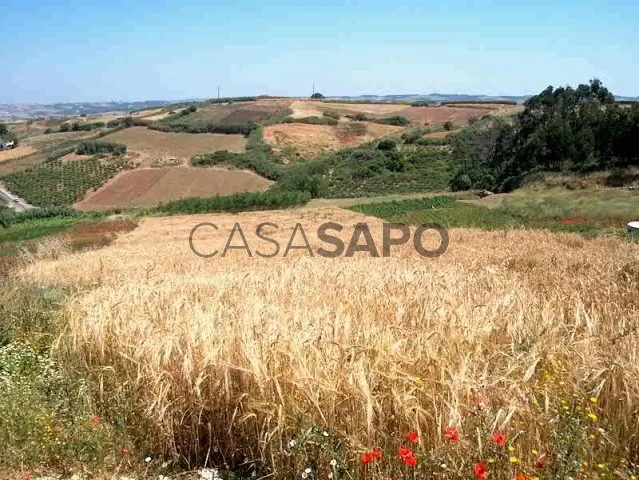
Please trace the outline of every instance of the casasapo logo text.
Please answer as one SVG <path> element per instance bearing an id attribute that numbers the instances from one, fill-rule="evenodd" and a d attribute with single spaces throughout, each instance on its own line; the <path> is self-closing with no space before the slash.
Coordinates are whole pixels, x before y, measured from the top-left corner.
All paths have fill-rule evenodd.
<path id="1" fill-rule="evenodd" d="M 296 223 L 290 234 L 279 240 L 271 235 L 279 230 L 285 231 L 281 226 L 272 222 L 264 222 L 258 225 L 244 228 L 240 223 L 235 223 L 229 231 L 225 232 L 214 223 L 205 222 L 194 225 L 189 236 L 189 245 L 192 252 L 201 258 L 225 257 L 231 250 L 243 250 L 248 257 L 274 258 L 278 256 L 287 257 L 291 251 L 303 251 L 310 257 L 318 256 L 327 258 L 352 257 L 357 252 L 366 252 L 371 257 L 391 257 L 391 248 L 409 244 L 421 256 L 431 258 L 439 257 L 447 250 L 449 243 L 449 234 L 443 226 L 436 224 L 423 224 L 412 228 L 405 224 L 383 223 L 381 232 L 378 224 L 373 230 L 379 238 L 375 238 L 368 224 L 363 223 L 347 226 L 334 222 L 327 222 L 306 231 L 301 223 Z M 435 236 L 438 240 L 436 248 L 426 248 L 424 240 L 426 235 Z M 313 245 L 320 245 L 314 249 L 309 241 L 309 235 L 315 239 Z M 250 233 L 248 241 L 246 232 Z"/>

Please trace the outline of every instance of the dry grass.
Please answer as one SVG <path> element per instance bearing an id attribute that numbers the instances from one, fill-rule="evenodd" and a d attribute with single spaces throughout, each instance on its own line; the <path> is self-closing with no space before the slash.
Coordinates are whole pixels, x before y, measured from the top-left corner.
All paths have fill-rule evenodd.
<path id="1" fill-rule="evenodd" d="M 302 123 L 287 123 L 272 125 L 264 128 L 263 135 L 265 142 L 272 146 L 276 153 L 286 153 L 288 149 L 297 157 L 301 159 L 311 158 L 344 148 L 351 147 L 402 131 L 402 127 L 364 122 L 358 122 L 366 126 L 366 133 L 360 136 L 351 134 L 344 127 L 346 123 L 335 126 L 306 124 Z"/>
<path id="2" fill-rule="evenodd" d="M 0 151 L 0 163 L 5 161 L 12 160 L 26 156 L 36 152 L 36 149 L 30 146 L 21 145 L 11 150 Z"/>
<path id="3" fill-rule="evenodd" d="M 498 428 L 517 436 L 515 455 L 530 462 L 530 448 L 548 448 L 554 426 L 548 420 L 552 406 L 562 394 L 597 395 L 603 414 L 599 424 L 612 444 L 622 444 L 633 459 L 638 447 L 639 342 L 636 335 L 639 317 L 639 247 L 608 237 L 592 240 L 537 231 L 486 232 L 462 229 L 452 231 L 449 252 L 435 260 L 421 259 L 408 246 L 395 248 L 392 258 L 312 258 L 296 250 L 287 258 L 247 258 L 246 252 L 234 250 L 225 258 L 201 259 L 189 252 L 188 233 L 197 222 L 211 221 L 220 227 L 212 236 L 195 238 L 201 248 L 222 248 L 234 222 L 240 222 L 251 245 L 266 254 L 273 246 L 255 239 L 254 227 L 267 220 L 283 226 L 278 232 L 265 232 L 285 245 L 296 222 L 301 221 L 315 250 L 317 224 L 331 220 L 351 225 L 366 218 L 335 208 L 281 212 L 144 219 L 137 230 L 120 238 L 111 247 L 33 264 L 19 274 L 24 280 L 44 284 L 86 286 L 65 309 L 70 332 L 59 345 L 76 367 L 98 380 L 105 403 L 133 410 L 135 427 L 148 432 L 158 448 L 200 464 L 207 458 L 237 466 L 247 459 L 259 459 L 285 479 L 295 474 L 286 444 L 304 425 L 315 424 L 345 438 L 351 455 L 376 445 L 391 452 L 396 438 L 408 430 L 420 431 L 425 448 L 441 451 L 441 427 L 459 425 L 472 459 L 482 442 L 480 433 Z M 381 239 L 380 224 L 371 218 L 375 239 Z M 487 402 L 479 411 L 474 399 L 480 394 Z"/>

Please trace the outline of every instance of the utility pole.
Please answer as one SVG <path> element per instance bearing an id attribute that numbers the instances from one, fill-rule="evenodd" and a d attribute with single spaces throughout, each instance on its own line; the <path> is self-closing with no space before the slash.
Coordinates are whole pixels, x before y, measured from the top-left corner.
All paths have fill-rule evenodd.
<path id="1" fill-rule="evenodd" d="M 217 94 L 218 104 L 220 101 L 220 87 L 218 84 L 217 90 Z"/>
<path id="2" fill-rule="evenodd" d="M 313 81 L 312 93 L 314 96 L 315 90 L 315 84 Z"/>

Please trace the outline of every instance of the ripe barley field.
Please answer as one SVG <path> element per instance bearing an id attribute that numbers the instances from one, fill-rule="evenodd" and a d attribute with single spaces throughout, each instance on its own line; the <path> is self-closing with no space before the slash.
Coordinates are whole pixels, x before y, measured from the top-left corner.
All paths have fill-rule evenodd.
<path id="1" fill-rule="evenodd" d="M 76 293 L 63 309 L 67 329 L 55 346 L 56 358 L 92 380 L 106 420 L 123 421 L 158 453 L 177 457 L 193 467 L 207 463 L 258 476 L 320 478 L 472 478 L 473 465 L 483 464 L 491 478 L 510 478 L 519 474 L 544 478 L 630 478 L 639 450 L 639 338 L 639 246 L 614 238 L 585 239 L 576 235 L 527 230 L 489 232 L 470 229 L 451 229 L 449 250 L 437 259 L 421 258 L 410 245 L 392 247 L 390 258 L 371 258 L 361 252 L 352 258 L 323 259 L 298 249 L 272 258 L 257 257 L 255 250 L 272 253 L 274 246 L 254 235 L 258 223 L 273 222 L 281 228 L 265 227 L 261 233 L 279 241 L 283 251 L 297 222 L 301 224 L 314 251 L 320 246 L 315 230 L 324 221 L 344 224 L 340 237 L 348 241 L 355 223 L 367 221 L 381 252 L 382 222 L 334 207 L 286 211 L 141 219 L 139 227 L 106 248 L 37 261 L 16 274 L 20 280 L 43 286 L 73 287 Z M 219 226 L 193 237 L 201 250 L 222 249 L 235 222 L 240 223 L 252 252 L 231 249 L 226 257 L 199 258 L 188 249 L 190 229 L 202 221 Z M 413 449 L 416 466 L 397 454 L 400 447 Z M 504 445 L 495 444 L 495 431 L 505 435 Z M 379 447 L 381 459 L 367 453 Z"/>

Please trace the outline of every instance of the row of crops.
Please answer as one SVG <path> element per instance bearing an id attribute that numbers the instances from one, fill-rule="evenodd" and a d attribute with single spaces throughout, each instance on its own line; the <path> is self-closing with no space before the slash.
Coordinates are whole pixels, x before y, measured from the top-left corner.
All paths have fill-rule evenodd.
<path id="1" fill-rule="evenodd" d="M 125 156 L 103 157 L 96 156 L 90 159 L 74 160 L 52 159 L 34 168 L 4 176 L 0 179 L 11 192 L 36 206 L 59 206 L 70 205 L 83 198 L 87 191 L 98 187 L 120 170 L 127 167 L 128 161 Z"/>

